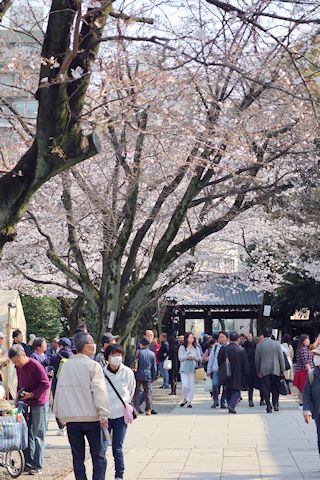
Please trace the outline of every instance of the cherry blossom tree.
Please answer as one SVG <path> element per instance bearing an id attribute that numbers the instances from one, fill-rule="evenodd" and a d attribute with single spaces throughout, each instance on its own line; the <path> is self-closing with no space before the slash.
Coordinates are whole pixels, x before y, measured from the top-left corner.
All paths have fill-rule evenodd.
<path id="1" fill-rule="evenodd" d="M 38 85 L 34 94 L 38 102 L 38 111 L 35 131 L 29 148 L 25 149 L 20 159 L 14 159 L 14 167 L 0 178 L 0 248 L 15 237 L 15 224 L 22 218 L 34 193 L 47 181 L 55 175 L 86 159 L 96 155 L 100 149 L 98 138 L 94 131 L 85 132 L 81 121 L 86 95 L 92 81 L 92 72 L 106 25 L 115 17 L 127 21 L 133 20 L 152 23 L 152 20 L 130 16 L 116 10 L 115 2 L 111 0 L 92 1 L 72 0 L 52 0 L 49 4 L 49 11 L 46 30 L 40 43 L 38 64 L 40 68 Z M 1 0 L 0 5 L 0 23 L 13 4 L 15 0 Z M 32 36 L 32 31 L 27 33 Z"/>
<path id="2" fill-rule="evenodd" d="M 239 222 L 245 221 L 248 226 L 273 201 L 280 202 L 288 192 L 305 187 L 308 180 L 317 181 L 317 108 L 310 81 L 306 81 L 308 58 L 301 39 L 308 40 L 309 49 L 316 42 L 313 24 L 314 13 L 308 15 L 308 24 L 302 21 L 287 25 L 289 17 L 283 20 L 283 26 L 267 29 L 253 18 L 257 8 L 262 8 L 264 1 L 247 12 L 230 10 L 220 2 L 198 2 L 187 11 L 183 9 L 184 19 L 175 25 L 166 20 L 166 38 L 156 32 L 149 38 L 131 34 L 120 23 L 116 34 L 101 36 L 101 40 L 111 42 L 112 47 L 100 55 L 93 88 L 87 94 L 82 123 L 90 132 L 95 125 L 100 125 L 101 152 L 96 158 L 71 169 L 47 184 L 40 190 L 19 227 L 20 234 L 17 243 L 4 249 L 2 281 L 21 282 L 21 277 L 13 277 L 16 270 L 26 280 L 57 294 L 67 291 L 78 299 L 89 303 L 96 317 L 98 333 L 114 326 L 127 339 L 145 307 L 196 269 L 197 254 L 211 256 L 212 241 L 227 236 L 239 243 Z M 201 242 L 206 242 L 207 250 L 201 250 Z"/>

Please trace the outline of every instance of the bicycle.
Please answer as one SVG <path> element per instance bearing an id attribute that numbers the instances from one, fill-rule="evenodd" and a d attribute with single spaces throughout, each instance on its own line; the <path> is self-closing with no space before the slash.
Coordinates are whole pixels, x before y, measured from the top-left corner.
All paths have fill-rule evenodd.
<path id="1" fill-rule="evenodd" d="M 22 450 L 15 450 L 7 452 L 0 452 L 0 466 L 6 469 L 9 474 L 12 478 L 18 478 L 23 472 L 25 468 L 25 460 L 24 455 Z"/>
<path id="2" fill-rule="evenodd" d="M 23 402 L 19 402 L 18 414 L 0 416 L 0 467 L 4 467 L 12 478 L 17 478 L 24 472 L 25 466 L 25 460 L 23 450 L 28 444 L 28 430 L 25 418 L 22 414 L 23 408 Z"/>

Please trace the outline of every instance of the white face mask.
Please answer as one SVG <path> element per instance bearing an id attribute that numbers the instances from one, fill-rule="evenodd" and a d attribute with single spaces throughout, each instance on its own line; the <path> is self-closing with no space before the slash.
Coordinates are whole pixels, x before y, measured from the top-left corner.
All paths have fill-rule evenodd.
<path id="1" fill-rule="evenodd" d="M 317 367 L 320 366 L 320 355 L 314 355 L 313 361 L 315 366 Z"/>
<path id="2" fill-rule="evenodd" d="M 120 366 L 122 363 L 122 357 L 121 355 L 119 356 L 111 356 L 110 360 L 110 364 L 114 366 Z"/>

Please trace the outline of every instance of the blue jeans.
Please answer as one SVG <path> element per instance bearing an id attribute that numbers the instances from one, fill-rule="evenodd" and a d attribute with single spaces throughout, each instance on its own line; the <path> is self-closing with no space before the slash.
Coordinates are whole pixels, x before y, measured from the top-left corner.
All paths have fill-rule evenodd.
<path id="1" fill-rule="evenodd" d="M 108 421 L 109 425 L 108 429 L 111 434 L 112 431 L 112 451 L 114 459 L 115 465 L 115 478 L 123 478 L 125 466 L 124 467 L 123 445 L 127 429 L 127 426 L 124 421 L 124 417 L 120 417 L 115 419 L 109 419 Z"/>
<path id="2" fill-rule="evenodd" d="M 215 403 L 219 403 L 219 379 L 218 372 L 214 372 L 212 373 L 213 393 L 213 399 Z M 220 401 L 221 401 L 221 405 L 224 405 L 226 401 L 226 387 L 224 386 L 222 386 L 222 393 Z"/>
<path id="3" fill-rule="evenodd" d="M 87 480 L 85 465 L 85 436 L 87 439 L 89 444 L 91 457 L 92 457 L 93 469 L 93 480 L 105 480 L 107 462 L 105 456 L 105 451 L 102 440 L 100 422 L 69 422 L 67 425 L 67 429 L 68 437 L 72 452 L 74 472 L 76 480 Z"/>
<path id="4" fill-rule="evenodd" d="M 160 374 L 163 378 L 163 386 L 169 388 L 169 374 L 168 370 L 164 369 L 163 364 L 164 366 L 164 362 L 159 362 L 159 366 Z"/>
<path id="5" fill-rule="evenodd" d="M 140 407 L 145 401 L 145 394 L 143 390 L 140 394 L 139 401 Z M 152 405 L 153 389 L 153 385 L 154 384 L 150 383 L 150 395 L 151 403 Z"/>
<path id="6" fill-rule="evenodd" d="M 235 409 L 238 402 L 240 398 L 240 390 L 226 388 L 226 396 L 228 404 L 228 407 L 232 409 Z"/>
<path id="7" fill-rule="evenodd" d="M 28 420 L 28 447 L 24 451 L 26 465 L 34 469 L 43 469 L 45 446 L 45 438 L 47 427 L 47 418 L 49 405 L 48 403 L 44 405 L 31 407 L 31 409 Z"/>

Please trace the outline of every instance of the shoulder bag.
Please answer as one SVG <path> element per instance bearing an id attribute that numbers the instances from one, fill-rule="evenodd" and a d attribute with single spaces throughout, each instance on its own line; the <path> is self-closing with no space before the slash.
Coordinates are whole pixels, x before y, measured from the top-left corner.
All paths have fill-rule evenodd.
<path id="1" fill-rule="evenodd" d="M 133 423 L 133 420 L 137 418 L 137 414 L 133 406 L 129 403 L 125 403 L 121 396 L 114 385 L 113 384 L 109 377 L 105 374 L 105 377 L 112 388 L 123 405 L 124 409 L 123 411 L 124 415 L 124 421 L 127 425 Z"/>
<path id="2" fill-rule="evenodd" d="M 291 393 L 290 388 L 288 384 L 284 378 L 281 378 L 280 382 L 280 386 L 279 391 L 280 395 L 289 395 Z"/>
<path id="3" fill-rule="evenodd" d="M 291 367 L 286 354 L 284 351 L 283 353 L 285 365 L 285 371 L 287 371 L 291 370 Z"/>

